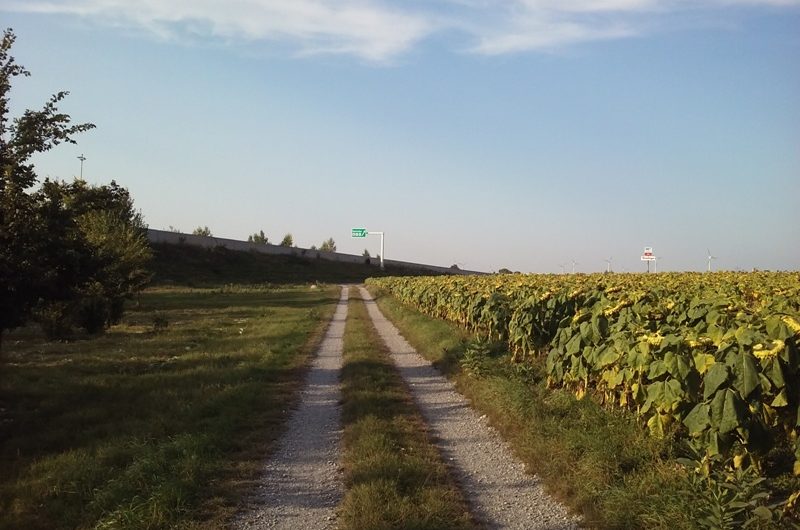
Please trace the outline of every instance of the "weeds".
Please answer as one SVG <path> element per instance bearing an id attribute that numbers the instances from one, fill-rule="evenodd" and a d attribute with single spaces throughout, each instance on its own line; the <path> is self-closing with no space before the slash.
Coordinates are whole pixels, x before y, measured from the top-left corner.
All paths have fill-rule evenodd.
<path id="1" fill-rule="evenodd" d="M 473 377 L 478 378 L 485 376 L 488 370 L 488 361 L 491 350 L 491 345 L 485 341 L 477 340 L 467 343 L 463 355 L 459 360 L 460 367 L 465 373 Z"/>
<path id="2" fill-rule="evenodd" d="M 742 528 L 770 528 L 789 527 L 789 521 L 784 519 L 783 502 L 768 504 L 770 497 L 769 490 L 766 486 L 767 478 L 761 477 L 753 466 L 735 466 L 732 459 L 725 460 L 717 455 L 710 458 L 705 451 L 688 444 L 689 457 L 677 459 L 686 469 L 686 490 L 687 506 L 692 512 L 694 521 L 701 528 L 712 530 L 732 530 Z"/>

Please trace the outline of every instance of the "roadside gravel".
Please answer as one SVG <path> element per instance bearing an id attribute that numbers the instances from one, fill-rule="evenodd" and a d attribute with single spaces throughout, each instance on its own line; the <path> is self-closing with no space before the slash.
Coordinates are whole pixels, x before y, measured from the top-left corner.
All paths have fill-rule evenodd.
<path id="1" fill-rule="evenodd" d="M 470 408 L 466 399 L 454 389 L 453 385 L 414 350 L 400 334 L 395 326 L 385 318 L 366 289 L 361 286 L 360 291 L 373 322 L 390 351 L 393 359 L 410 388 L 426 422 L 434 435 L 445 459 L 453 468 L 476 517 L 489 529 L 540 529 L 555 530 L 579 528 L 580 521 L 569 513 L 565 507 L 547 494 L 537 476 L 525 474 L 524 465 L 514 457 L 509 447 L 484 418 Z"/>
<path id="2" fill-rule="evenodd" d="M 341 424 L 339 373 L 342 366 L 342 352 L 349 288 L 344 286 L 337 308 L 307 377 L 297 410 L 293 412 L 287 427 L 287 431 L 280 440 L 277 451 L 266 464 L 258 490 L 251 496 L 231 526 L 235 529 L 270 529 L 303 530 L 336 528 L 335 511 L 343 495 L 339 463 L 342 431 Z"/>

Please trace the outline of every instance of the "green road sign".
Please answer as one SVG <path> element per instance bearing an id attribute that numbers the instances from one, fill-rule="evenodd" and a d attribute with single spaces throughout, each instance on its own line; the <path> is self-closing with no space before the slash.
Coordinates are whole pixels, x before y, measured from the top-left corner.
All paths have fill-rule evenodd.
<path id="1" fill-rule="evenodd" d="M 351 237 L 356 238 L 363 238 L 367 236 L 367 229 L 363 228 L 352 228 L 352 230 Z"/>

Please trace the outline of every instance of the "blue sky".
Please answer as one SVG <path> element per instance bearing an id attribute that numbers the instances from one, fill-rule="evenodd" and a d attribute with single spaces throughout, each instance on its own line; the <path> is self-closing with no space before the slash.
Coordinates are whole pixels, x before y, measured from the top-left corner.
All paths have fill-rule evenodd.
<path id="1" fill-rule="evenodd" d="M 387 0 L 171 0 L 0 0 L 0 21 L 18 35 L 12 54 L 33 73 L 12 87 L 12 113 L 41 106 L 50 93 L 64 89 L 72 93 L 61 107 L 77 122 L 92 121 L 98 128 L 35 159 L 39 175 L 70 179 L 80 171 L 77 155 L 85 154 L 84 177 L 92 183 L 115 181 L 129 188 L 152 228 L 209 226 L 216 236 L 243 239 L 262 228 L 273 241 L 290 232 L 301 247 L 334 237 L 341 252 L 377 251 L 379 241 L 350 239 L 352 226 L 386 231 L 386 257 L 482 270 L 506 268 L 528 272 L 559 272 L 561 266 L 583 272 L 604 270 L 609 256 L 616 270 L 642 271 L 641 247 L 654 246 L 661 270 L 703 270 L 709 247 L 721 269 L 800 269 L 800 0 L 453 0 L 391 2 Z"/>

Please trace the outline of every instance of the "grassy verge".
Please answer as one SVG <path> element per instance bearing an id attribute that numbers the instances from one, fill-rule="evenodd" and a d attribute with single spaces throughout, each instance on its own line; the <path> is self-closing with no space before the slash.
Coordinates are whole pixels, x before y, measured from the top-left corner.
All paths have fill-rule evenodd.
<path id="1" fill-rule="evenodd" d="M 223 247 L 205 248 L 182 244 L 154 243 L 153 247 L 154 257 L 152 268 L 154 273 L 153 282 L 160 285 L 213 286 L 228 282 L 238 284 L 294 284 L 302 282 L 357 282 L 363 282 L 367 277 L 391 275 L 398 276 L 425 274 L 429 276 L 432 272 L 389 265 L 382 272 L 376 265 L 376 258 L 371 259 L 372 264 L 339 262 L 316 258 L 316 252 L 297 249 L 297 255 L 272 255 L 253 252 L 231 250 Z"/>
<path id="2" fill-rule="evenodd" d="M 341 530 L 392 529 L 475 528 L 462 496 L 452 480 L 435 447 L 430 443 L 425 426 L 411 399 L 402 379 L 389 358 L 385 348 L 370 320 L 363 302 L 351 298 L 344 342 L 344 365 L 342 379 L 345 462 L 347 492 L 340 510 L 340 526 Z"/>
<path id="3" fill-rule="evenodd" d="M 633 417 L 624 413 L 605 410 L 590 399 L 576 400 L 571 393 L 546 389 L 543 364 L 516 368 L 508 362 L 507 355 L 502 349 L 483 351 L 468 346 L 469 336 L 453 324 L 433 319 L 405 307 L 389 296 L 380 296 L 378 302 L 381 309 L 397 326 L 412 345 L 454 380 L 459 390 L 472 401 L 473 406 L 489 416 L 493 424 L 511 444 L 518 456 L 543 479 L 550 492 L 584 515 L 587 526 L 599 528 L 695 528 L 686 506 L 684 473 L 675 462 L 672 440 L 657 440 L 649 436 Z"/>
<path id="4" fill-rule="evenodd" d="M 102 336 L 65 343 L 45 342 L 34 328 L 11 333 L 4 344 L 5 361 L 0 368 L 0 529 L 220 527 L 234 504 L 236 494 L 256 475 L 259 461 L 277 435 L 314 343 L 318 341 L 338 299 L 336 289 L 285 288 L 272 290 L 228 288 L 224 290 L 157 289 L 143 293 L 140 307 L 130 309 L 123 322 Z"/>

